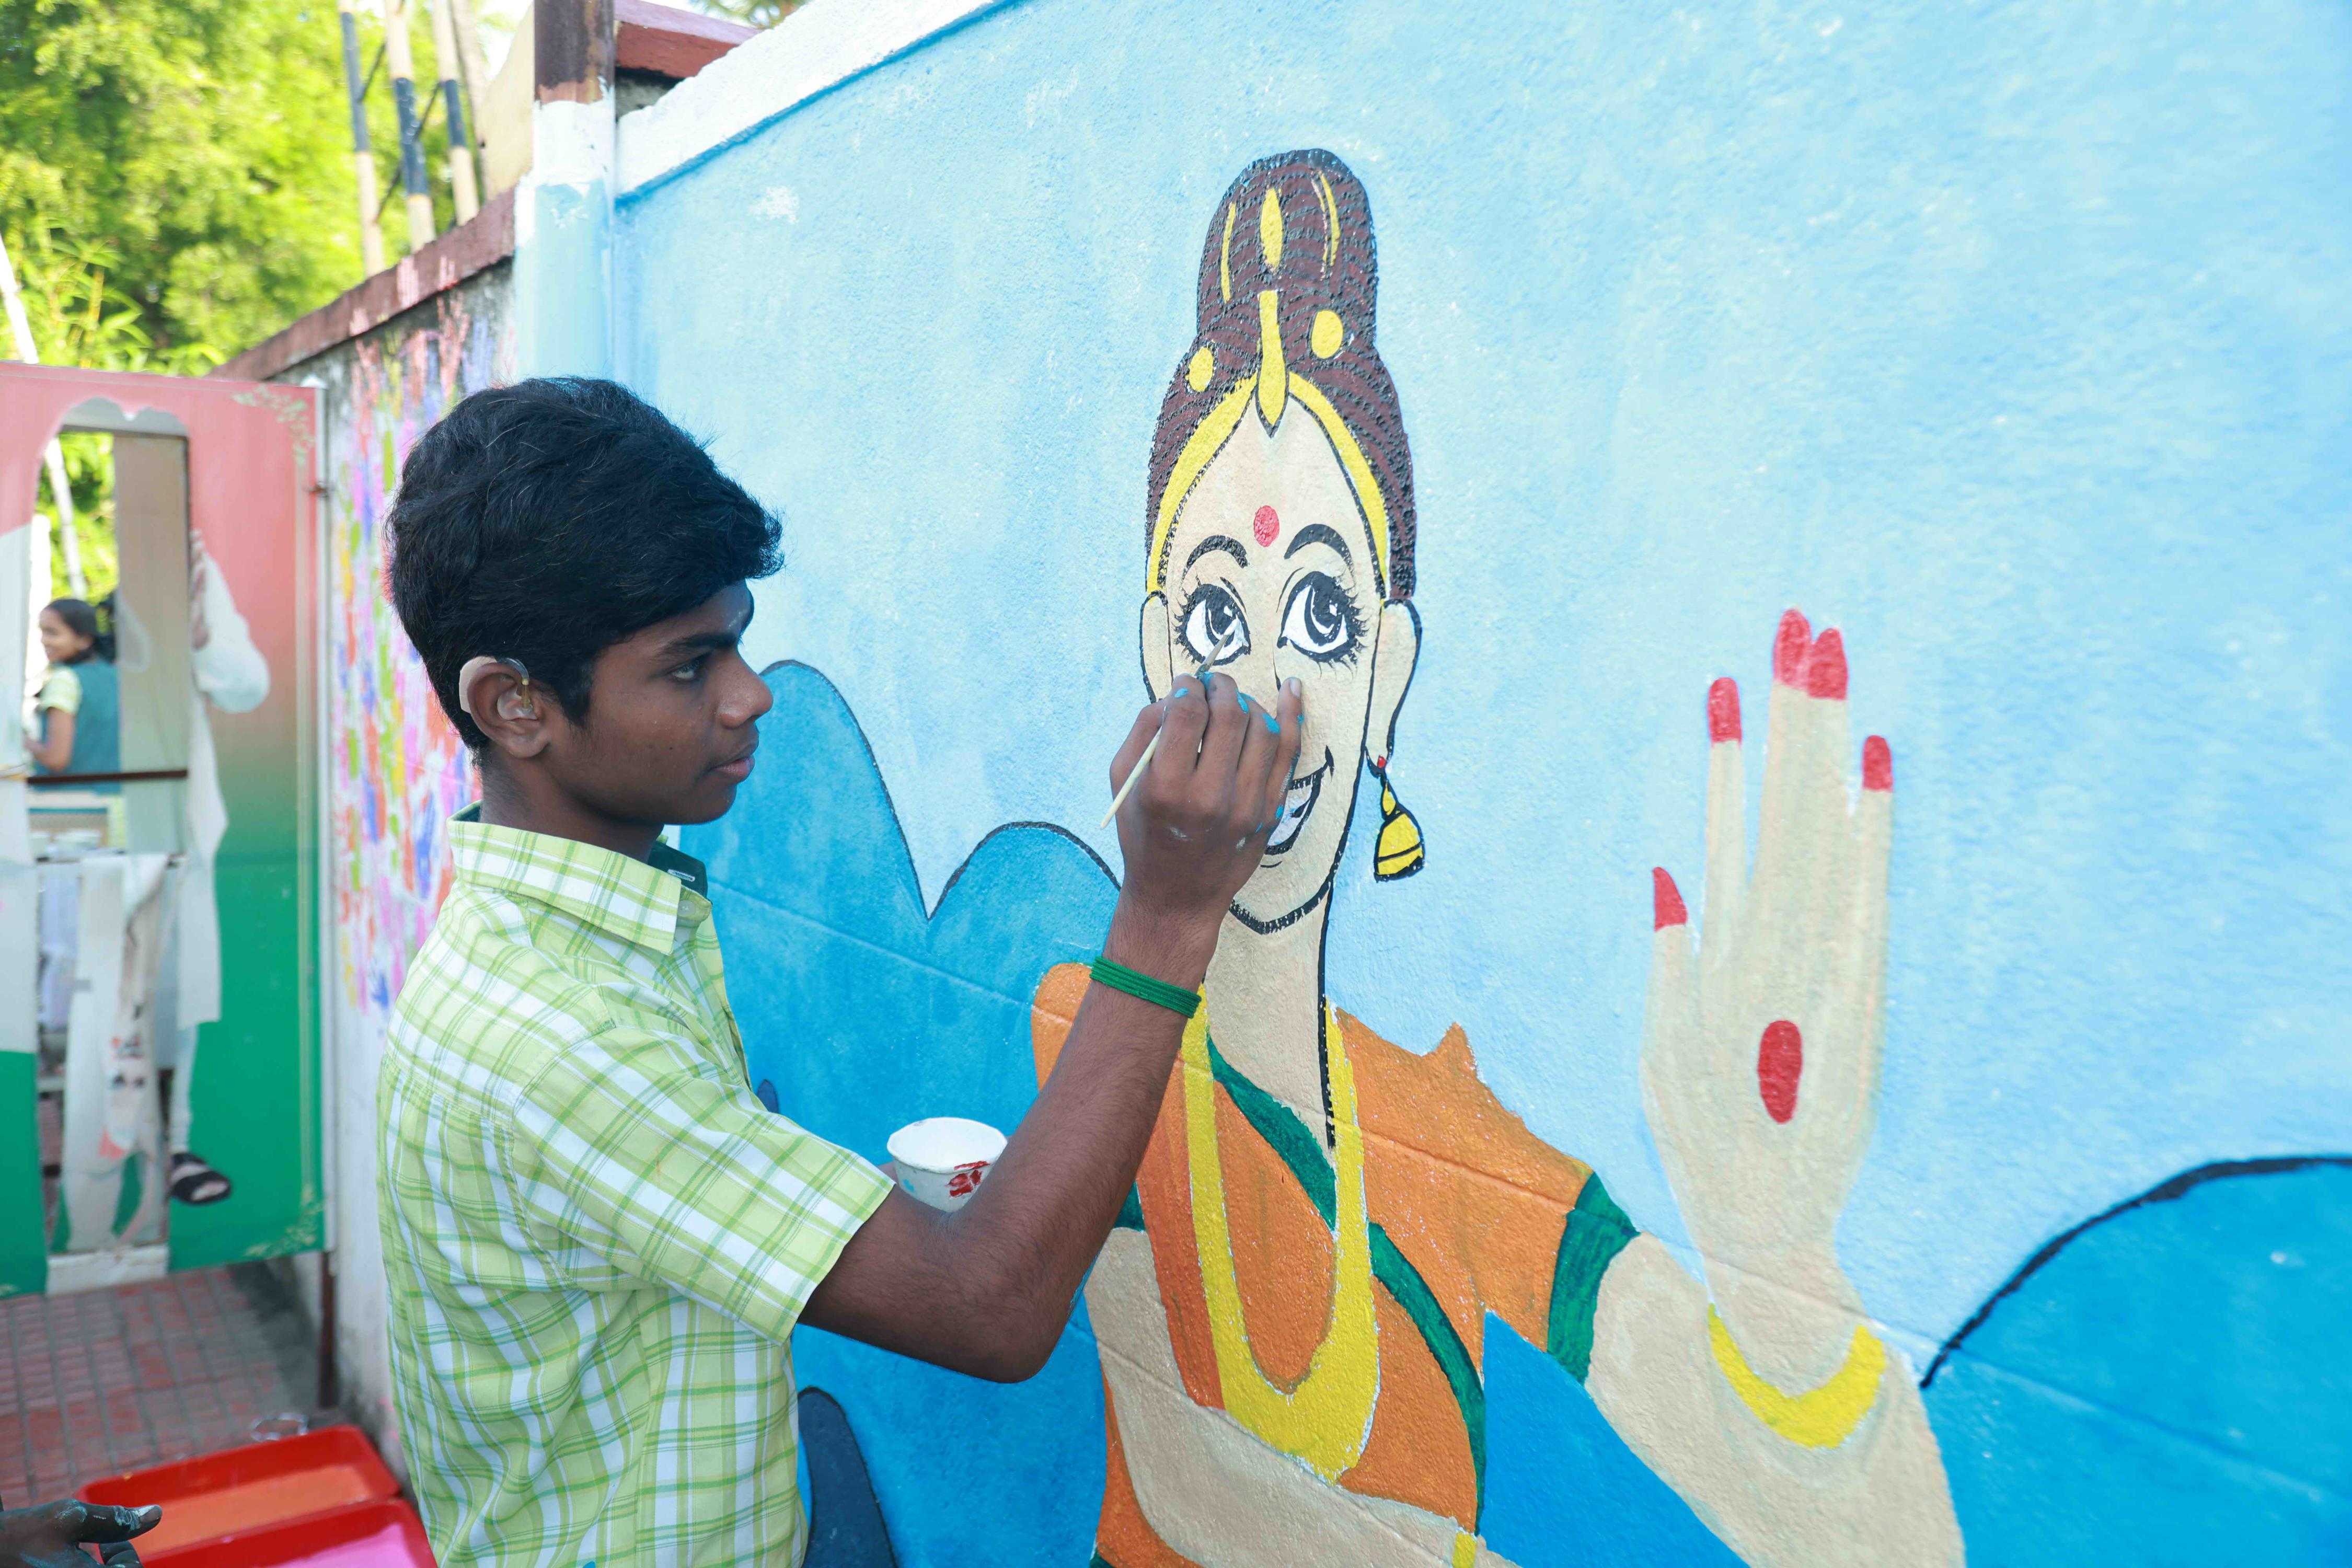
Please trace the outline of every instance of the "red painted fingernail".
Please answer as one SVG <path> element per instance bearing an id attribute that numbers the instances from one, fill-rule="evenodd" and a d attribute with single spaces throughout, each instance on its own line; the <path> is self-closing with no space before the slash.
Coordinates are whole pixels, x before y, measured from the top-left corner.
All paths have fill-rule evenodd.
<path id="1" fill-rule="evenodd" d="M 1843 700 L 1847 695 L 1848 669 L 1840 632 L 1833 627 L 1824 631 L 1813 643 L 1806 674 L 1806 688 L 1810 695 L 1818 699 Z"/>
<path id="2" fill-rule="evenodd" d="M 1741 715 L 1738 690 L 1736 681 L 1729 678 L 1719 678 L 1711 684 L 1708 695 L 1708 722 L 1711 743 L 1719 743 L 1728 741 L 1739 741 L 1742 737 Z"/>
<path id="3" fill-rule="evenodd" d="M 1787 1123 L 1794 1115 L 1802 1065 L 1802 1040 L 1798 1026 L 1789 1020 L 1778 1020 L 1766 1026 L 1759 1044 L 1757 1070 L 1760 1095 L 1769 1115 L 1778 1123 Z"/>
<path id="4" fill-rule="evenodd" d="M 1774 673 L 1776 680 L 1785 685 L 1801 688 L 1811 644 L 1810 624 L 1801 611 L 1792 607 L 1785 613 L 1780 624 L 1774 651 Z"/>
<path id="5" fill-rule="evenodd" d="M 1684 901 L 1673 879 L 1663 868 L 1654 868 L 1654 929 L 1660 930 L 1686 923 L 1687 916 Z"/>
<path id="6" fill-rule="evenodd" d="M 1863 780 L 1865 790 L 1892 791 L 1892 750 L 1883 737 L 1873 735 L 1866 738 L 1863 751 Z"/>

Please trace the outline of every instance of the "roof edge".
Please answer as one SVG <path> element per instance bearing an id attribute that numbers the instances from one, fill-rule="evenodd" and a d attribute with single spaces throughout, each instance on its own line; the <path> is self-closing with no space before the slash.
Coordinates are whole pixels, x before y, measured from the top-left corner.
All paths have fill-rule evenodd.
<path id="1" fill-rule="evenodd" d="M 510 189 L 491 199 L 470 219 L 217 367 L 213 375 L 261 382 L 362 335 L 396 315 L 452 289 L 509 257 L 515 252 L 514 194 Z"/>

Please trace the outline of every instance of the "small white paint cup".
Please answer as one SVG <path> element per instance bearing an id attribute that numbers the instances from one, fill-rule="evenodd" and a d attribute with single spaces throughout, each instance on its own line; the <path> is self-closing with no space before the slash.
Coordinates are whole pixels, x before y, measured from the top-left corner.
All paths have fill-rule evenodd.
<path id="1" fill-rule="evenodd" d="M 962 1206 L 1006 1147 L 1006 1136 L 988 1124 L 959 1117 L 933 1117 L 911 1122 L 892 1134 L 887 1144 L 899 1185 L 915 1199 L 950 1213 Z"/>

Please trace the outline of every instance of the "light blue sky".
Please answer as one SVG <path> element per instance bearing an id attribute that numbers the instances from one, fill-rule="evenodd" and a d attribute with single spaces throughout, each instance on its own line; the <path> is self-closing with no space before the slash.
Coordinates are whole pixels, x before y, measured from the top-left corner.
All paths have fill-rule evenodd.
<path id="1" fill-rule="evenodd" d="M 1334 905 L 1333 994 L 1393 1039 L 1424 1050 L 1458 1020 L 1496 1089 L 1545 1137 L 1592 1162 L 1643 1226 L 1678 1235 L 1635 1082 L 1654 862 L 1698 900 L 1706 683 L 1738 677 L 1758 733 L 1774 622 L 1793 603 L 1847 638 L 1856 726 L 1893 741 L 1898 784 L 1887 1059 L 1880 1128 L 1841 1230 L 1846 1266 L 1916 1359 L 2054 1231 L 2204 1159 L 2352 1147 L 2347 881 L 2351 867 L 2352 203 L 2347 201 L 2352 17 L 2332 4 L 1496 7 L 1473 19 L 1423 2 L 1210 9 L 1101 0 L 1027 0 L 814 101 L 622 206 L 624 371 L 788 519 L 789 570 L 761 589 L 754 653 L 817 666 L 852 704 L 894 795 L 928 897 L 992 826 L 1029 818 L 1097 834 L 1106 762 L 1141 697 L 1135 641 L 1145 468 L 1161 387 L 1191 340 L 1194 266 L 1215 199 L 1253 158 L 1300 145 L 1336 151 L 1369 188 L 1380 247 L 1380 345 L 1401 391 L 1418 478 L 1423 661 L 1402 722 L 1396 777 L 1429 836 L 1429 868 L 1407 884 L 1373 885 L 1363 824 Z"/>

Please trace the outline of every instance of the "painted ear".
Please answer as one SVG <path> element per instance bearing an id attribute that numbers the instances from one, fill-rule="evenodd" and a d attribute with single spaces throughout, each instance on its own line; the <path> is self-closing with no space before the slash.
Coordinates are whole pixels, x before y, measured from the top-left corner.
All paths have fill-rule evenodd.
<path id="1" fill-rule="evenodd" d="M 1139 648 L 1143 672 L 1151 700 L 1156 700 L 1167 695 L 1172 685 L 1172 649 L 1171 613 L 1165 594 L 1155 592 L 1144 600 L 1139 615 Z"/>
<path id="2" fill-rule="evenodd" d="M 1409 601 L 1391 601 L 1383 605 L 1379 617 L 1373 652 L 1372 685 L 1365 733 L 1366 744 L 1373 759 L 1384 759 L 1394 752 L 1396 721 L 1417 664 L 1421 631 L 1417 612 Z"/>

